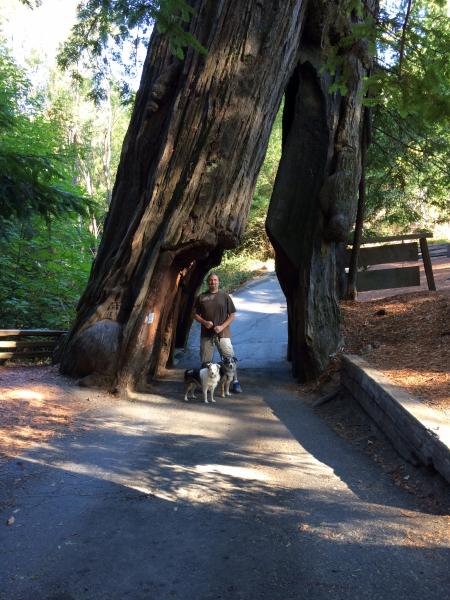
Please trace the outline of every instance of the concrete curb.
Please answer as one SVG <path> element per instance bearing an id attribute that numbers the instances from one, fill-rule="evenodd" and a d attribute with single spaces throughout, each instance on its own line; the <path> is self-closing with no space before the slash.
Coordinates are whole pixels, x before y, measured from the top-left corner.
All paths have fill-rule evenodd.
<path id="1" fill-rule="evenodd" d="M 365 360 L 358 356 L 344 355 L 342 359 L 341 386 L 352 395 L 391 441 L 399 453 L 406 459 L 414 464 L 421 464 L 434 467 L 450 484 L 450 425 L 444 415 L 409 395 L 377 370 L 372 368 Z"/>

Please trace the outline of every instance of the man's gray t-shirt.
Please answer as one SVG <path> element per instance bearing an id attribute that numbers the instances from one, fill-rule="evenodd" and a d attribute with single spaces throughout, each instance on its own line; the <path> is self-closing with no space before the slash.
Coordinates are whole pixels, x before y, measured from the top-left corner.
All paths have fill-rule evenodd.
<path id="1" fill-rule="evenodd" d="M 213 322 L 214 326 L 222 324 L 230 314 L 237 312 L 231 298 L 228 294 L 219 290 L 217 293 L 206 292 L 201 294 L 197 297 L 194 307 L 195 313 L 200 315 L 203 319 Z M 214 335 L 213 329 L 206 329 L 202 324 L 201 331 L 201 337 L 210 337 Z M 229 325 L 221 332 L 220 337 L 227 338 L 231 337 Z"/>

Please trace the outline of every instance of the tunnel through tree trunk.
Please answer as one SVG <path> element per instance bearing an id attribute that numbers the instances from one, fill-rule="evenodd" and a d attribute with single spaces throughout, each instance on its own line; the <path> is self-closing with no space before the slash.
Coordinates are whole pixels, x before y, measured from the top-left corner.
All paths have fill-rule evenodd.
<path id="1" fill-rule="evenodd" d="M 288 301 L 290 353 L 295 374 L 304 379 L 318 374 L 338 344 L 338 311 L 335 293 L 335 244 L 346 236 L 353 217 L 359 170 L 360 124 L 360 90 L 367 52 L 359 42 L 345 51 L 349 93 L 345 98 L 327 92 L 331 80 L 321 73 L 324 48 L 349 33 L 351 20 L 345 0 L 260 0 L 224 0 L 220 2 L 192 1 L 196 14 L 188 28 L 207 50 L 205 57 L 189 49 L 183 62 L 171 56 L 168 41 L 156 32 L 152 36 L 140 86 L 123 149 L 100 248 L 63 353 L 61 371 L 70 375 L 87 378 L 87 382 L 129 389 L 143 384 L 170 361 L 174 335 L 185 341 L 194 294 L 207 269 L 219 263 L 224 250 L 238 245 L 246 222 L 257 177 L 266 150 L 270 131 L 288 81 L 285 142 L 267 227 L 276 250 L 278 275 Z M 182 323 L 176 335 L 176 323 Z"/>
<path id="2" fill-rule="evenodd" d="M 191 299 L 181 298 L 180 283 L 185 281 L 187 293 L 192 296 L 207 268 L 219 262 L 224 250 L 237 245 L 243 232 L 257 177 L 265 152 L 272 125 L 288 79 L 296 63 L 306 2 L 302 0 L 263 0 L 226 0 L 219 2 L 193 1 L 196 13 L 188 29 L 208 49 L 205 57 L 189 49 L 183 62 L 170 54 L 168 41 L 156 32 L 152 36 L 134 109 L 124 144 L 102 242 L 62 357 L 61 370 L 70 375 L 87 378 L 89 385 L 96 382 L 125 389 L 140 386 L 163 366 L 170 356 L 177 310 L 186 330 Z"/>

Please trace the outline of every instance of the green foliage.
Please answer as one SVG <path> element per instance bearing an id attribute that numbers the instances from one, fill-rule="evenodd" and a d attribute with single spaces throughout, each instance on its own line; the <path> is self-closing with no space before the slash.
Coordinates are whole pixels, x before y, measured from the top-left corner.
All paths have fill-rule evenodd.
<path id="1" fill-rule="evenodd" d="M 434 224 L 448 220 L 449 210 L 448 190 L 449 186 L 450 142 L 450 133 L 439 123 L 427 124 L 411 116 L 403 119 L 394 111 L 376 109 L 373 122 L 374 136 L 368 153 L 366 226 L 379 233 L 402 232 L 416 228 L 433 228 Z"/>
<path id="2" fill-rule="evenodd" d="M 230 292 L 234 290 L 247 281 L 264 272 L 264 263 L 245 253 L 235 254 L 234 252 L 226 251 L 219 267 L 214 268 L 214 272 L 216 272 L 220 281 L 220 286 L 223 291 Z M 206 279 L 203 287 L 207 288 Z"/>
<path id="3" fill-rule="evenodd" d="M 404 8 L 394 15 L 382 10 L 379 23 L 378 64 L 369 82 L 371 96 L 369 103 L 373 107 L 373 127 L 372 144 L 369 148 L 367 170 L 367 204 L 366 227 L 378 233 L 402 232 L 419 227 L 433 228 L 433 224 L 448 220 L 449 208 L 448 189 L 450 181 L 450 68 L 447 55 L 450 44 L 450 22 L 444 13 L 442 2 L 415 1 L 407 20 Z"/>
<path id="4" fill-rule="evenodd" d="M 120 105 L 118 93 L 112 85 L 106 102 L 99 107 L 86 97 L 87 86 L 82 82 L 76 86 L 67 78 L 54 71 L 49 82 L 41 82 L 38 94 L 23 71 L 16 66 L 7 51 L 3 49 L 0 75 L 0 173 L 0 327 L 46 327 L 67 328 L 73 319 L 77 302 L 86 284 L 96 250 L 104 216 L 108 207 L 114 173 L 118 163 L 124 133 L 128 124 L 129 110 Z M 21 186 L 4 191 L 5 173 L 11 180 L 14 175 Z M 60 191 L 56 204 L 52 192 L 55 187 Z M 28 181 L 18 167 L 23 167 Z M 18 193 L 21 188 L 24 194 L 23 200 Z M 14 170 L 15 163 L 11 157 L 20 165 Z M 72 195 L 76 203 L 71 205 Z M 41 186 L 34 183 L 33 176 Z"/>
<path id="5" fill-rule="evenodd" d="M 382 9 L 379 22 L 378 51 L 377 61 L 379 66 L 373 72 L 370 84 L 376 92 L 372 94 L 381 106 L 394 105 L 402 119 L 412 115 L 423 122 L 430 123 L 437 121 L 448 124 L 450 120 L 450 65 L 448 59 L 448 50 L 450 43 L 450 21 L 446 15 L 443 3 L 430 0 L 416 0 L 412 5 L 407 21 L 404 9 L 392 14 Z M 376 91 L 380 92 L 377 99 Z"/>
<path id="6" fill-rule="evenodd" d="M 123 139 L 130 119 L 130 107 L 121 103 L 118 88 L 113 80 L 109 83 L 105 100 L 97 105 L 89 96 L 89 83 L 87 79 L 82 79 L 76 83 L 72 82 L 68 76 L 55 71 L 48 85 L 46 92 L 52 118 L 59 121 L 66 137 L 74 149 L 74 167 L 76 180 L 95 201 L 95 210 L 91 211 L 99 223 L 103 222 L 110 201 L 115 175 L 119 161 Z"/>
<path id="7" fill-rule="evenodd" d="M 95 241 L 80 217 L 73 217 L 48 223 L 38 216 L 34 216 L 23 224 L 15 224 L 8 227 L 6 238 L 0 239 L 0 328 L 31 328 L 35 327 L 68 328 L 74 317 L 76 304 L 87 282 L 95 245 Z"/>
<path id="8" fill-rule="evenodd" d="M 80 66 L 93 72 L 91 97 L 97 101 L 105 99 L 105 83 L 110 77 L 111 65 L 120 66 L 123 70 L 121 94 L 123 98 L 129 100 L 132 94 L 126 79 L 133 73 L 138 61 L 138 50 L 143 46 L 147 46 L 150 35 L 155 23 L 158 31 L 168 37 L 172 53 L 179 59 L 184 59 L 185 48 L 192 47 L 203 54 L 205 50 L 192 34 L 186 31 L 186 25 L 195 11 L 186 0 L 82 0 L 78 6 L 76 23 L 58 58 L 59 66 L 64 69 L 74 68 L 72 74 L 75 79 L 80 77 Z"/>
<path id="9" fill-rule="evenodd" d="M 42 0 L 20 0 L 22 3 L 23 4 L 29 8 L 34 8 L 39 6 L 42 4 Z"/>
<path id="10" fill-rule="evenodd" d="M 323 23 L 325 30 L 323 36 L 323 63 L 320 69 L 321 74 L 328 73 L 330 77 L 329 90 L 330 94 L 338 93 L 344 96 L 348 93 L 349 84 L 354 78 L 349 58 L 353 54 L 357 54 L 367 66 L 376 53 L 376 46 L 377 30 L 374 15 L 368 13 L 362 0 L 345 0 L 335 7 L 335 13 L 328 23 Z"/>
<path id="11" fill-rule="evenodd" d="M 265 222 L 268 208 L 270 201 L 281 154 L 282 140 L 282 124 L 283 104 L 282 104 L 274 122 L 264 161 L 257 180 L 255 191 L 247 225 L 241 245 L 234 253 L 244 254 L 255 259 L 264 261 L 274 256 L 273 248 L 267 236 L 265 228 Z"/>
<path id="12" fill-rule="evenodd" d="M 450 64 L 448 60 L 448 49 L 450 45 L 450 21 L 446 14 L 446 3 L 441 0 L 420 0 L 396 2 L 382 1 L 379 15 L 370 14 L 361 0 L 348 0 L 345 6 L 346 17 L 331 25 L 340 32 L 339 40 L 325 50 L 326 59 L 322 70 L 330 73 L 332 80 L 329 92 L 346 94 L 349 79 L 348 58 L 354 52 L 368 64 L 371 59 L 373 64 L 370 75 L 365 79 L 363 103 L 373 110 L 372 144 L 369 149 L 366 172 L 367 189 L 366 228 L 375 233 L 403 232 L 418 227 L 433 227 L 433 224 L 448 219 L 449 207 L 448 195 L 449 177 Z"/>
<path id="13" fill-rule="evenodd" d="M 0 46 L 0 235 L 4 234 L 7 224 L 17 219 L 29 218 L 35 212 L 48 219 L 52 215 L 61 215 L 71 211 L 84 214 L 88 205 L 87 199 L 83 197 L 81 190 L 72 184 L 73 172 L 70 168 L 71 147 L 66 143 L 58 124 L 48 118 L 45 113 L 42 99 L 32 94 L 31 85 L 24 73 L 14 62 L 5 46 Z"/>

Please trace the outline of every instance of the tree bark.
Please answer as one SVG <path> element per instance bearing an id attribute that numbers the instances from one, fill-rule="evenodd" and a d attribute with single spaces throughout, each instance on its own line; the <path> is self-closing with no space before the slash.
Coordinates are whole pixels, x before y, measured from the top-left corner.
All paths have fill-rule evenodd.
<path id="1" fill-rule="evenodd" d="M 246 221 L 257 176 L 263 159 L 272 125 L 289 77 L 297 61 L 306 2 L 299 0 L 225 0 L 221 2 L 199 0 L 193 3 L 197 14 L 189 25 L 190 32 L 208 49 L 205 57 L 190 49 L 182 62 L 171 56 L 167 40 L 155 32 L 152 37 L 135 106 L 124 144 L 104 233 L 87 288 L 79 302 L 77 316 L 66 345 L 61 364 L 61 372 L 124 389 L 138 386 L 156 374 L 169 358 L 177 309 L 183 308 L 184 320 L 190 301 L 181 298 L 180 284 L 188 282 L 184 289 L 192 296 L 206 270 L 219 262 L 224 250 L 238 245 Z"/>
<path id="2" fill-rule="evenodd" d="M 160 371 L 170 360 L 175 335 L 178 343 L 186 341 L 194 295 L 207 270 L 220 263 L 224 249 L 237 246 L 243 233 L 257 177 L 265 153 L 271 128 L 286 88 L 284 148 L 266 227 L 276 250 L 277 272 L 288 302 L 289 328 L 289 351 L 294 374 L 303 379 L 317 376 L 339 344 L 339 313 L 335 289 L 337 243 L 346 237 L 353 219 L 360 160 L 361 105 L 358 96 L 368 54 L 361 42 L 346 50 L 348 96 L 327 93 L 331 79 L 320 71 L 324 60 L 324 48 L 348 33 L 350 20 L 345 14 L 346 0 L 224 0 L 220 2 L 193 1 L 197 13 L 188 28 L 208 51 L 205 57 L 190 49 L 182 62 L 172 56 L 166 39 L 155 33 L 151 40 L 141 83 L 123 149 L 101 245 L 60 365 L 63 373 L 87 377 L 87 384 L 100 383 L 125 389 L 139 387 Z"/>
<path id="3" fill-rule="evenodd" d="M 328 92 L 333 79 L 321 69 L 325 61 L 324 50 L 348 33 L 353 15 L 346 16 L 342 9 L 343 3 L 322 2 L 310 3 L 300 49 L 300 60 L 286 89 L 282 155 L 266 223 L 268 234 L 275 248 L 277 275 L 287 299 L 288 313 L 288 360 L 292 361 L 293 374 L 301 380 L 315 379 L 326 367 L 330 359 L 338 350 L 340 341 L 339 324 L 340 315 L 337 292 L 337 251 L 346 240 L 354 219 L 361 171 L 362 99 L 362 79 L 371 61 L 363 43 L 357 43 L 343 52 L 348 92 L 345 96 Z"/>

